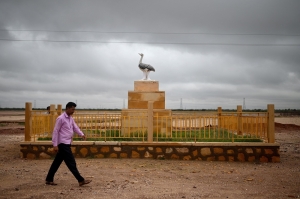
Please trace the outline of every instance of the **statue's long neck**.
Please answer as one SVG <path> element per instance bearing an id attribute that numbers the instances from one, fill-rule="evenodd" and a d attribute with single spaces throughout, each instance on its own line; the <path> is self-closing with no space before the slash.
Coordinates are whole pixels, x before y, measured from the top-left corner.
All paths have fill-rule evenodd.
<path id="1" fill-rule="evenodd" d="M 141 56 L 139 63 L 142 63 L 143 56 Z"/>

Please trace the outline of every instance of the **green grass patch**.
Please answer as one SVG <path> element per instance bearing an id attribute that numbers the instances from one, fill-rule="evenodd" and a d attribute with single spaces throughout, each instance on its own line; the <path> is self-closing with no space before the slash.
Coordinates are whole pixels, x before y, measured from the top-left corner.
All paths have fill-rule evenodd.
<path id="1" fill-rule="evenodd" d="M 40 137 L 36 140 L 41 141 L 47 141 L 52 140 L 52 137 Z"/>
<path id="2" fill-rule="evenodd" d="M 244 136 L 234 134 L 227 131 L 207 131 L 202 130 L 200 131 L 194 131 L 178 132 L 180 131 L 174 132 L 173 130 L 172 135 L 159 134 L 155 133 L 154 132 L 153 139 L 154 141 L 158 141 L 179 142 L 234 142 L 263 142 L 260 138 L 253 135 L 242 135 Z"/>

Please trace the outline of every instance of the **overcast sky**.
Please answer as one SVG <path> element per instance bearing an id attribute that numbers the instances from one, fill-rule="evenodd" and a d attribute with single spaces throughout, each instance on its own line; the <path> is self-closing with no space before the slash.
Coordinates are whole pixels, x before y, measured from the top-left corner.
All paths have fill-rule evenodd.
<path id="1" fill-rule="evenodd" d="M 65 104 L 69 101 L 77 102 L 79 108 L 123 108 L 127 108 L 128 92 L 134 90 L 134 81 L 142 79 L 143 74 L 138 67 L 140 57 L 138 53 L 144 53 L 143 62 L 152 65 L 156 71 L 150 73 L 150 79 L 159 81 L 159 89 L 166 92 L 166 109 L 176 109 L 182 107 L 186 109 L 208 109 L 220 107 L 233 109 L 245 103 L 247 109 L 265 109 L 268 104 L 275 104 L 275 109 L 300 108 L 300 0 L 150 0 L 50 0 L 0 0 L 0 107 L 24 107 L 26 102 L 32 102 L 34 108 L 43 108 L 51 104 Z"/>

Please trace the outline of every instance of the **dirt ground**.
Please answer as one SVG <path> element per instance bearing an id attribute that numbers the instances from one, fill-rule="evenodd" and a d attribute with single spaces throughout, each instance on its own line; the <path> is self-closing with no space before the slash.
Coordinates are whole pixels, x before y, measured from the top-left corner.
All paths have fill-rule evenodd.
<path id="1" fill-rule="evenodd" d="M 63 162 L 55 177 L 56 186 L 45 185 L 45 177 L 53 160 L 29 160 L 20 158 L 20 147 L 19 142 L 24 140 L 24 126 L 10 121 L 0 123 L 0 199 L 12 198 L 37 199 L 44 198 L 55 199 L 94 198 L 113 199 L 117 198 L 144 199 L 160 199 L 164 198 L 171 199 L 184 198 L 188 199 L 197 198 L 230 198 L 239 199 L 247 198 L 255 199 L 300 198 L 300 127 L 297 123 L 300 118 L 294 118 L 296 122 L 290 122 L 276 123 L 276 142 L 280 143 L 280 149 L 281 163 L 219 162 L 162 160 L 142 159 L 76 159 L 78 168 L 82 175 L 87 179 L 93 179 L 92 183 L 80 188 L 76 181 Z"/>

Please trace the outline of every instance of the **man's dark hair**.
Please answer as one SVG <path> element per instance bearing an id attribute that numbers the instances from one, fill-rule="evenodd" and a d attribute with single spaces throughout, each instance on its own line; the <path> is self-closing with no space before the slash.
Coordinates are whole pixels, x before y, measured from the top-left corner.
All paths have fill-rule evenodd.
<path id="1" fill-rule="evenodd" d="M 73 107 L 76 107 L 76 104 L 73 102 L 68 102 L 66 105 L 66 109 Z"/>
<path id="2" fill-rule="evenodd" d="M 50 106 L 47 106 L 47 110 L 50 110 Z"/>

